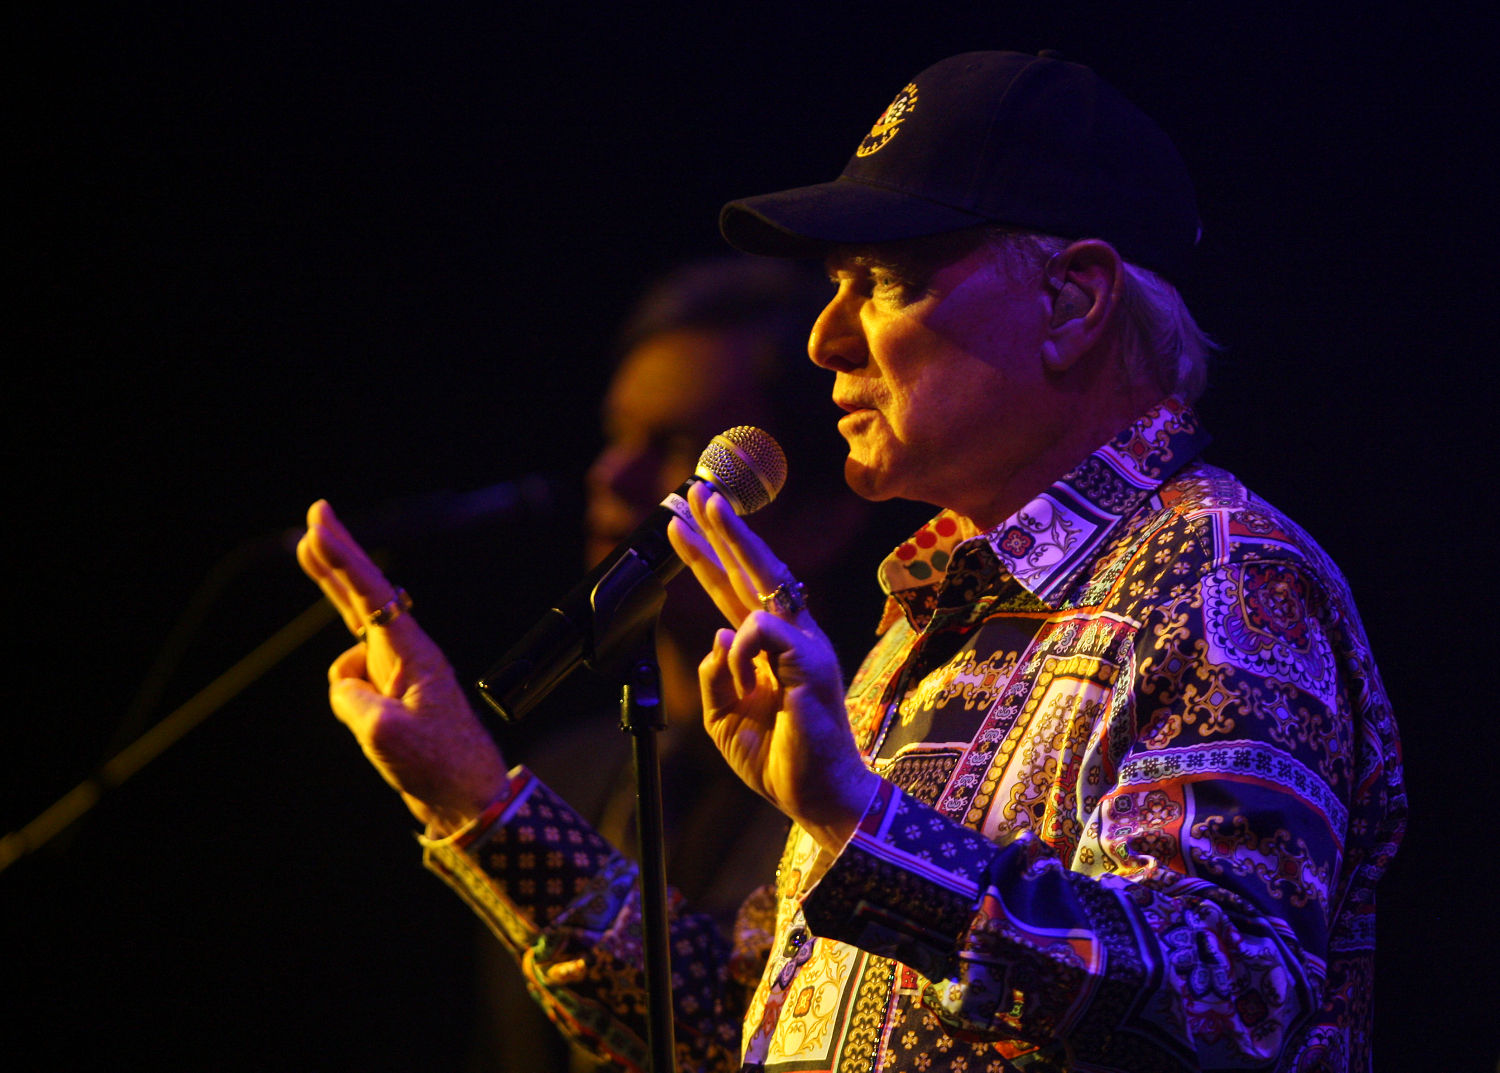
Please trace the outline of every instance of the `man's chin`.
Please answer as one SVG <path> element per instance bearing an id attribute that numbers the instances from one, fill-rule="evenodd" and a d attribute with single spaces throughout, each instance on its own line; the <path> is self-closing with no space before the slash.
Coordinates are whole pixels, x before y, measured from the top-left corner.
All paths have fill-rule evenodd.
<path id="1" fill-rule="evenodd" d="M 847 485 L 855 494 L 867 500 L 879 502 L 894 498 L 896 493 L 888 488 L 881 472 L 859 461 L 852 454 L 845 458 L 844 469 L 844 477 Z"/>

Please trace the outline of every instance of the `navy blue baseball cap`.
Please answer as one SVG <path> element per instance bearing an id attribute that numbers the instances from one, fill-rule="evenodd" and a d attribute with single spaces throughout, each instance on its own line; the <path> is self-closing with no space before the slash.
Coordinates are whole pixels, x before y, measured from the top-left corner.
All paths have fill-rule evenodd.
<path id="1" fill-rule="evenodd" d="M 992 51 L 961 54 L 930 66 L 902 89 L 861 142 L 835 181 L 733 201 L 720 212 L 720 230 L 731 245 L 750 253 L 799 258 L 821 257 L 834 245 L 881 243 L 944 233 L 991 222 L 1066 238 L 1101 238 L 1113 244 L 1124 259 L 1177 281 L 1185 275 L 1201 232 L 1193 186 L 1179 153 L 1159 126 L 1089 68 L 1053 56 Z"/>

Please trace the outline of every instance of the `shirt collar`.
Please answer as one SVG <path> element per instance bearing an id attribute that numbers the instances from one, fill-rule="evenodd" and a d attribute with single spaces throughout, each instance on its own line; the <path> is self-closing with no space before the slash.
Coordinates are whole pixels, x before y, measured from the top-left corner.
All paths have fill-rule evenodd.
<path id="1" fill-rule="evenodd" d="M 1058 606 L 1076 569 L 1092 559 L 1121 520 L 1199 453 L 1209 441 L 1192 409 L 1178 397 L 1170 396 L 1153 406 L 1079 465 L 998 526 L 981 533 L 965 520 L 946 508 L 892 552 L 879 566 L 879 583 L 915 627 L 923 624 L 937 604 L 955 556 L 969 560 L 971 551 L 977 551 L 1044 604 Z M 890 624 L 895 609 L 888 603 L 882 631 Z"/>

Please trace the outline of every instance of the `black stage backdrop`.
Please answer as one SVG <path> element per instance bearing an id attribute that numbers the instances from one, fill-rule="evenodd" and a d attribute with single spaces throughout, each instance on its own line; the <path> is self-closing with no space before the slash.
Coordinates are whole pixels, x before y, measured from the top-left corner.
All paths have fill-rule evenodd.
<path id="1" fill-rule="evenodd" d="M 612 330 L 646 276 L 683 256 L 717 250 L 716 208 L 728 198 L 831 177 L 903 80 L 941 56 L 976 48 L 1056 49 L 1105 73 L 1172 131 L 1197 177 L 1206 229 L 1202 273 L 1186 290 L 1203 323 L 1227 345 L 1202 410 L 1217 438 L 1211 455 L 1306 524 L 1349 573 L 1404 728 L 1414 819 L 1382 899 L 1377 1051 L 1382 1068 L 1493 1068 L 1490 831 L 1496 734 L 1479 664 L 1491 663 L 1489 513 L 1493 232 L 1487 122 L 1494 112 L 1489 41 L 1438 5 L 1303 5 L 729 4 L 711 15 L 689 5 L 270 3 L 55 6 L 9 34 L 13 47 L 12 329 L 6 346 L 12 501 L 0 831 L 21 827 L 157 718 L 175 709 L 312 602 L 314 592 L 274 540 L 319 495 L 354 513 L 400 498 L 547 472 L 573 488 L 596 446 L 595 415 Z M 459 902 L 419 868 L 409 820 L 324 706 L 324 667 L 344 641 L 331 627 L 293 651 L 46 847 L 0 873 L 9 1068 L 462 1070 L 472 1006 L 474 923 Z M 565 502 L 548 517 L 392 544 L 392 571 L 419 595 L 423 619 L 472 678 L 574 572 L 573 509 Z M 222 582 L 160 682 L 147 682 L 176 626 L 217 576 Z"/>

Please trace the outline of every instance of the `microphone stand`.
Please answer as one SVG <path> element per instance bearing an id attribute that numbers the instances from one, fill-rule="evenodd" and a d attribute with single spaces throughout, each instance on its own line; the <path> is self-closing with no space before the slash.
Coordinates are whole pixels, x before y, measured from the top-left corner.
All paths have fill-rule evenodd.
<path id="1" fill-rule="evenodd" d="M 207 686 L 120 751 L 98 769 L 24 827 L 0 837 L 0 873 L 26 855 L 36 851 L 91 810 L 105 794 L 121 785 L 338 617 L 335 608 L 321 597 Z"/>
<path id="2" fill-rule="evenodd" d="M 652 1073 L 671 1073 L 675 1069 L 674 1037 L 663 818 L 658 734 L 666 725 L 661 703 L 660 671 L 656 650 L 656 626 L 665 597 L 664 583 L 633 554 L 627 554 L 598 584 L 592 594 L 595 649 L 589 664 L 593 670 L 619 682 L 621 690 L 620 727 L 631 736 L 636 789 L 639 883 L 647 1009 L 647 1041 Z"/>
<path id="3" fill-rule="evenodd" d="M 662 797 L 657 734 L 665 727 L 660 698 L 660 676 L 655 654 L 654 629 L 645 638 L 621 685 L 621 729 L 631 735 L 636 787 L 639 876 L 648 1022 L 647 1041 L 652 1060 L 651 1070 L 669 1073 L 674 1069 L 674 1039 Z"/>

